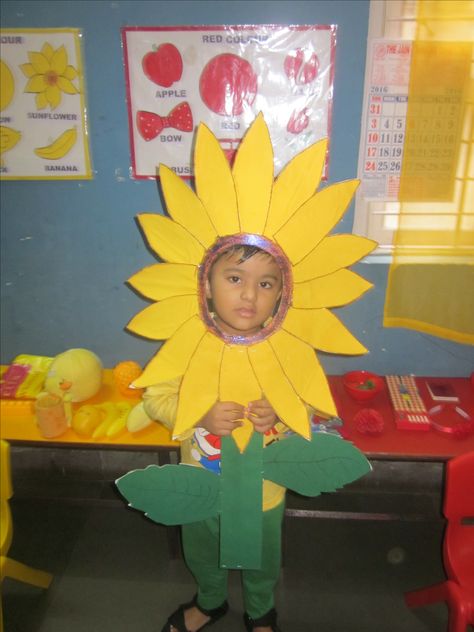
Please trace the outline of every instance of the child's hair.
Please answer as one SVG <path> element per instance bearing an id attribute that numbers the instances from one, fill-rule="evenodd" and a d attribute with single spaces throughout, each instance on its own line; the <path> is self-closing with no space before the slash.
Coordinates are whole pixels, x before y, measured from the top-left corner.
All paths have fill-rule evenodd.
<path id="1" fill-rule="evenodd" d="M 272 258 L 274 257 L 269 253 L 263 249 L 257 246 L 242 244 L 235 244 L 227 249 L 220 253 L 215 260 L 212 265 L 213 265 L 223 257 L 230 257 L 235 254 L 235 255 L 240 254 L 238 261 L 239 264 L 242 263 L 257 254 L 262 254 Z"/>

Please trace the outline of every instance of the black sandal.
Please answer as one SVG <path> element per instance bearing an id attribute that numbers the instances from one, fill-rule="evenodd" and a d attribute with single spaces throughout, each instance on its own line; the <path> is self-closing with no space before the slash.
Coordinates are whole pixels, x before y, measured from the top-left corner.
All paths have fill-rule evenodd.
<path id="1" fill-rule="evenodd" d="M 246 612 L 244 615 L 244 622 L 247 632 L 253 632 L 255 627 L 265 627 L 270 626 L 273 632 L 281 632 L 277 625 L 277 611 L 273 608 L 262 616 L 257 619 L 252 619 Z"/>
<path id="2" fill-rule="evenodd" d="M 197 604 L 197 595 L 195 595 L 192 601 L 188 603 L 180 605 L 176 611 L 171 614 L 161 632 L 170 632 L 172 626 L 178 632 L 189 632 L 186 627 L 184 615 L 185 611 L 193 607 L 195 607 L 205 615 L 210 617 L 209 621 L 198 629 L 201 630 L 217 621 L 227 613 L 229 607 L 226 600 L 220 607 L 209 610 L 202 608 Z"/>

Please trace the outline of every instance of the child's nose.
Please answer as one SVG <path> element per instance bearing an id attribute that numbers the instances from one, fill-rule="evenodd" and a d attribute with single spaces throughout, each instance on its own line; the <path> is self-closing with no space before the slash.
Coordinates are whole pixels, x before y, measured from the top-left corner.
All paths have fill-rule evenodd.
<path id="1" fill-rule="evenodd" d="M 244 284 L 242 288 L 242 298 L 249 301 L 254 301 L 256 297 L 256 288 L 251 284 Z"/>

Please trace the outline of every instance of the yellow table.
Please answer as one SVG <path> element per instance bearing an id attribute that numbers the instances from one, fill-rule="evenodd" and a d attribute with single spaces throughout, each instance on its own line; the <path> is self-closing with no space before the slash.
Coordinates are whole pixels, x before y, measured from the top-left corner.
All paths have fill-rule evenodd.
<path id="1" fill-rule="evenodd" d="M 0 437 L 14 443 L 27 443 L 32 444 L 45 443 L 53 445 L 67 445 L 80 447 L 117 448 L 170 451 L 178 449 L 179 443 L 172 440 L 170 433 L 161 423 L 154 423 L 139 432 L 132 433 L 125 429 L 118 435 L 113 438 L 104 437 L 98 440 L 78 435 L 75 431 L 70 428 L 63 434 L 52 439 L 46 439 L 40 434 L 35 418 L 32 400 L 8 400 L 2 399 L 0 403 Z M 116 390 L 111 369 L 105 369 L 103 375 L 103 382 L 100 392 L 94 397 L 84 402 L 73 404 L 73 411 L 85 404 L 98 404 L 110 401 L 112 402 L 125 401 L 133 405 L 140 401 L 139 397 L 131 399 L 123 396 Z"/>

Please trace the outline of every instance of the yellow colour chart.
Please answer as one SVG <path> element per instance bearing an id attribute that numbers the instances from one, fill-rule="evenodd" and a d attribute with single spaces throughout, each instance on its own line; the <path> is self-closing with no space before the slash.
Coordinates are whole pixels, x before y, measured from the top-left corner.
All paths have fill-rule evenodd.
<path id="1" fill-rule="evenodd" d="M 84 75 L 81 53 L 81 32 L 77 29 L 2 29 L 0 33 L 1 39 L 0 68 L 0 178 L 4 180 L 31 179 L 90 179 L 92 175 L 89 151 Z"/>

